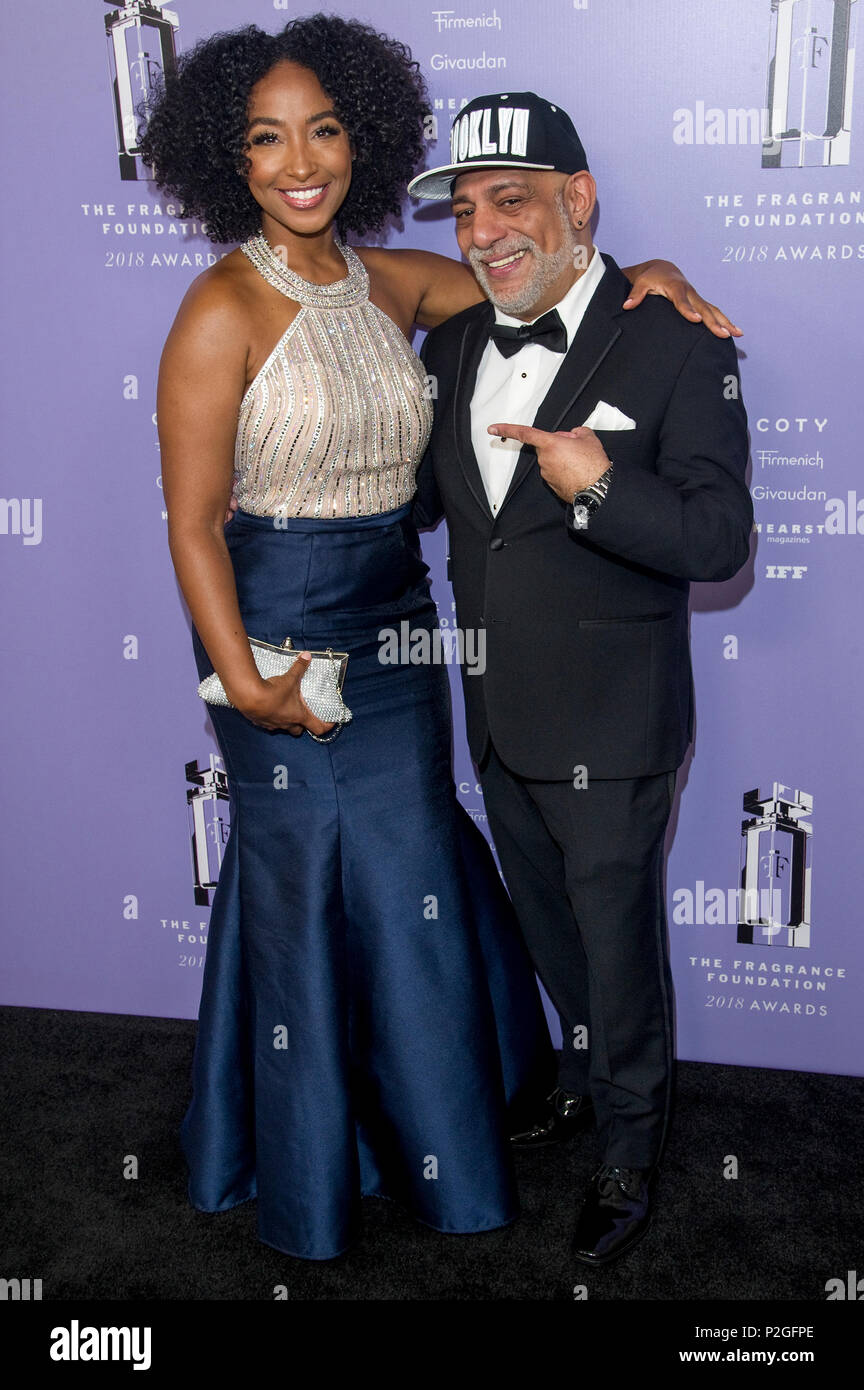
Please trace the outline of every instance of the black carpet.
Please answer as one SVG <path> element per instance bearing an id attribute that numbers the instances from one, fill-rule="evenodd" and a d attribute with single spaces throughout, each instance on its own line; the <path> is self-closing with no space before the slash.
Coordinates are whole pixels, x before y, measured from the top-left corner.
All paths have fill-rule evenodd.
<path id="1" fill-rule="evenodd" d="M 574 1301 L 574 1287 L 584 1284 L 589 1300 L 826 1300 L 825 1281 L 863 1271 L 862 1078 L 687 1063 L 678 1064 L 677 1103 L 662 1173 L 654 1228 L 629 1257 L 603 1271 L 585 1270 L 567 1255 L 575 1203 L 597 1160 L 590 1135 L 549 1150 L 517 1156 L 524 1215 L 512 1227 L 478 1236 L 444 1236 L 421 1226 L 390 1202 L 367 1199 L 362 1239 L 336 1262 L 310 1263 L 282 1255 L 256 1239 L 254 1201 L 223 1214 L 200 1215 L 186 1201 L 186 1172 L 176 1133 L 187 1103 L 195 1025 L 188 1021 L 7 1007 L 0 1010 L 3 1058 L 2 1277 L 40 1278 L 43 1300 L 273 1300 L 276 1286 L 284 1286 L 288 1300 L 491 1300 Z M 138 1159 L 138 1179 L 123 1178 L 127 1155 Z M 737 1158 L 738 1178 L 723 1177 L 728 1155 Z"/>

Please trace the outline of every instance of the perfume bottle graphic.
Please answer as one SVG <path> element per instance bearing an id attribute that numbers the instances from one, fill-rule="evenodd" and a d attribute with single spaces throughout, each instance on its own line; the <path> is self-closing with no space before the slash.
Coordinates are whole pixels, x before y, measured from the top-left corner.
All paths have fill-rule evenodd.
<path id="1" fill-rule="evenodd" d="M 737 940 L 741 943 L 794 947 L 810 947 L 811 843 L 813 797 L 806 793 L 774 782 L 769 796 L 755 789 L 743 795 L 743 808 L 751 817 L 742 821 L 742 859 Z"/>
<path id="2" fill-rule="evenodd" d="M 763 142 L 762 167 L 767 168 L 842 165 L 849 164 L 856 24 L 860 0 L 771 0 L 771 26 L 767 105 L 769 113 L 768 132 Z"/>
<path id="3" fill-rule="evenodd" d="M 193 761 L 185 765 L 186 780 L 194 785 L 186 791 L 190 819 L 191 847 L 194 877 L 194 898 L 196 905 L 210 906 L 212 892 L 216 887 L 230 828 L 230 820 L 222 813 L 229 798 L 227 778 L 220 755 L 210 754 L 208 766 L 202 766 Z"/>
<path id="4" fill-rule="evenodd" d="M 117 7 L 116 0 L 105 0 L 116 7 L 104 18 L 108 45 L 109 72 L 112 84 L 116 122 L 120 173 L 123 180 L 147 179 L 153 176 L 138 158 L 138 127 L 149 118 L 154 86 L 163 75 L 173 73 L 176 68 L 174 34 L 179 26 L 179 19 L 175 12 L 138 0 Z"/>

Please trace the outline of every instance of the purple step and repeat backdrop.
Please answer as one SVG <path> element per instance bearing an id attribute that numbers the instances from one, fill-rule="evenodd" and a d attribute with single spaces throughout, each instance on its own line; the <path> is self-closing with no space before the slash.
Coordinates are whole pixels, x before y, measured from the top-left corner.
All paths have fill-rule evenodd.
<path id="1" fill-rule="evenodd" d="M 859 616 L 864 567 L 860 329 L 864 251 L 864 79 L 854 43 L 860 0 L 454 0 L 450 8 L 383 0 L 326 5 L 406 40 L 426 73 L 436 110 L 428 131 L 430 164 L 444 162 L 450 122 L 466 100 L 486 90 L 535 89 L 569 109 L 581 131 L 599 187 L 598 245 L 626 265 L 657 254 L 673 259 L 741 324 L 742 385 L 751 423 L 756 530 L 750 564 L 730 583 L 694 587 L 691 622 L 699 723 L 670 833 L 668 893 L 681 1058 L 860 1075 L 863 1037 L 860 843 L 862 642 Z M 197 1011 L 212 894 L 228 826 L 224 773 L 196 682 L 188 622 L 169 559 L 154 406 L 159 351 L 187 284 L 222 253 L 148 182 L 123 117 L 160 67 L 208 33 L 252 22 L 273 30 L 302 9 L 269 0 L 180 0 L 172 6 L 47 3 L 4 7 L 3 159 L 6 338 L 1 380 L 6 455 L 0 514 L 4 677 L 3 1001 L 9 1004 L 194 1018 Z M 409 207 L 387 243 L 456 252 L 447 208 Z M 482 801 L 462 733 L 458 674 L 454 667 L 455 773 L 463 805 L 484 825 Z M 444 574 L 445 534 L 425 538 L 442 627 L 456 622 Z"/>

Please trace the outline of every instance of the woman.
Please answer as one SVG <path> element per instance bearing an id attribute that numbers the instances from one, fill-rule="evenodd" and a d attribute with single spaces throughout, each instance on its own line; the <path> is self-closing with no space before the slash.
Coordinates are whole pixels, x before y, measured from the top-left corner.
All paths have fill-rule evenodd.
<path id="1" fill-rule="evenodd" d="M 422 151 L 426 91 L 407 50 L 358 23 L 318 15 L 270 36 L 252 26 L 205 41 L 187 55 L 150 120 L 141 151 L 162 190 L 183 199 L 184 215 L 204 218 L 214 243 L 244 243 L 190 285 L 165 346 L 160 367 L 157 408 L 172 561 L 191 615 L 199 676 L 217 671 L 233 707 L 211 710 L 230 785 L 231 830 L 212 910 L 190 1105 L 182 1130 L 194 1206 L 217 1212 L 257 1195 L 259 1238 L 286 1253 L 319 1260 L 341 1254 L 357 1233 L 360 1195 L 396 1197 L 421 1220 L 441 1231 L 478 1232 L 512 1221 L 518 1208 L 507 1146 L 507 1106 L 541 1092 L 551 1076 L 549 1042 L 531 970 L 485 841 L 457 803 L 450 773 L 449 686 L 442 666 L 381 663 L 380 629 L 435 630 L 436 615 L 410 514 L 414 478 L 432 423 L 422 369 L 407 340 L 415 322 L 429 328 L 480 297 L 467 268 L 430 253 L 345 247 L 339 237 L 373 230 L 400 207 L 402 190 Z M 305 657 L 286 675 L 264 681 L 252 661 L 248 636 L 309 650 L 330 647 L 350 653 L 344 692 L 354 718 L 333 741 L 299 695 Z M 229 528 L 223 522 L 236 466 L 239 509 Z"/>

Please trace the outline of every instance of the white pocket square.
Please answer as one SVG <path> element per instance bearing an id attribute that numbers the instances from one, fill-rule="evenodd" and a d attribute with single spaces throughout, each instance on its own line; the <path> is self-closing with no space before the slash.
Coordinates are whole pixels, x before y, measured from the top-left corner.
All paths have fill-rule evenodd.
<path id="1" fill-rule="evenodd" d="M 597 430 L 628 430 L 637 428 L 635 422 L 616 407 L 601 400 L 581 426 Z"/>

